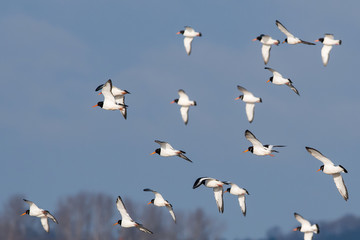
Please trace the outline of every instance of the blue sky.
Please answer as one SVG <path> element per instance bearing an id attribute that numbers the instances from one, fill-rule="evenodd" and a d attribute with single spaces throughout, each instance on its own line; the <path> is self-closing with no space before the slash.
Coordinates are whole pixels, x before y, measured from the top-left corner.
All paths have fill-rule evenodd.
<path id="1" fill-rule="evenodd" d="M 278 224 L 285 232 L 298 225 L 292 215 L 295 210 L 312 221 L 334 219 L 349 213 L 359 213 L 358 171 L 360 166 L 357 156 L 359 133 L 359 87 L 358 72 L 359 4 L 355 2 L 342 3 L 337 1 L 267 1 L 262 4 L 238 1 L 104 1 L 32 1 L 0 2 L 1 55 L 0 62 L 0 77 L 3 88 L 1 96 L 1 140 L 2 158 L 0 172 L 1 190 L 0 203 L 4 203 L 12 194 L 19 193 L 49 209 L 54 208 L 60 198 L 83 190 L 108 193 L 115 197 L 120 195 L 145 204 L 150 197 L 141 190 L 148 187 L 163 193 L 176 209 L 194 209 L 201 206 L 209 214 L 227 223 L 224 235 L 230 238 L 263 237 L 268 228 Z M 320 55 L 321 46 L 291 45 L 282 44 L 273 47 L 268 65 L 291 79 L 300 93 L 300 97 L 285 86 L 276 86 L 266 82 L 271 75 L 264 67 L 260 43 L 250 41 L 262 33 L 282 41 L 285 37 L 274 24 L 277 18 L 292 32 L 304 40 L 313 41 L 329 32 L 343 41 L 343 45 L 333 47 L 328 67 L 323 67 Z M 218 215 L 211 189 L 192 189 L 193 182 L 200 176 L 208 176 L 233 182 L 247 189 L 251 194 L 247 199 L 248 215 L 243 217 L 234 196 L 225 195 L 225 213 Z M 128 120 L 124 120 L 120 113 L 90 107 L 102 99 L 93 91 L 111 77 L 114 85 L 132 92 L 126 99 L 128 106 Z M 306 152 L 305 146 L 316 148 L 336 163 L 342 165 L 350 172 L 343 177 L 349 191 L 349 201 L 345 202 L 339 194 L 331 177 L 315 171 L 323 164 Z M 288 145 L 273 157 L 260 157 L 242 153 L 250 144 L 243 136 L 246 129 L 252 131 L 263 143 Z M 254 123 L 247 123 L 244 103 L 233 99 L 241 94 L 236 85 L 241 85 L 263 99 L 263 103 L 256 105 Z M 189 125 L 184 126 L 177 106 L 169 103 L 178 96 L 176 91 L 181 88 L 199 105 L 190 109 Z M 175 148 L 185 150 L 193 165 L 179 158 L 164 158 L 149 154 L 158 148 L 155 139 L 167 141 Z M 191 57 L 185 54 L 182 37 L 174 34 L 186 25 L 192 26 L 204 36 L 194 39 Z"/>

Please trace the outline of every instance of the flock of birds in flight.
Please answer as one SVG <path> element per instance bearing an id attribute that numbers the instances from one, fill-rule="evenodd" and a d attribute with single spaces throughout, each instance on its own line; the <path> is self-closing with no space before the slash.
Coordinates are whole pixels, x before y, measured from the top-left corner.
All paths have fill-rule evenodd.
<path id="1" fill-rule="evenodd" d="M 194 182 L 193 189 L 197 188 L 202 185 L 213 189 L 214 195 L 219 212 L 223 214 L 224 210 L 223 193 L 227 192 L 238 197 L 239 205 L 244 216 L 246 216 L 246 208 L 245 195 L 249 195 L 248 191 L 229 181 L 222 181 L 209 177 L 200 177 Z M 103 94 L 104 100 L 97 103 L 94 107 L 98 106 L 105 110 L 119 110 L 125 119 L 127 118 L 127 106 L 125 103 L 125 95 L 131 93 L 126 90 L 123 90 L 112 85 L 110 78 L 106 83 L 97 87 L 95 91 L 100 91 L 99 95 Z M 316 171 L 322 171 L 326 174 L 331 175 L 339 192 L 346 202 L 348 199 L 348 192 L 343 180 L 341 173 L 347 173 L 347 171 L 342 165 L 335 166 L 334 163 L 317 150 L 306 146 L 306 150 L 314 157 L 324 164 Z M 260 142 L 251 131 L 245 130 L 245 138 L 253 145 L 243 152 L 250 152 L 255 155 L 262 156 L 274 156 L 278 151 L 272 148 L 285 147 L 284 145 L 265 145 Z M 141 224 L 136 222 L 130 217 L 120 196 L 116 198 L 116 206 L 121 215 L 122 219 L 114 224 L 126 228 L 135 227 L 146 233 L 152 234 L 153 232 L 146 228 Z M 38 216 L 45 231 L 49 233 L 49 227 L 48 218 L 57 224 L 58 222 L 49 211 L 37 207 L 36 204 L 28 200 L 24 199 L 25 202 L 29 204 L 29 209 L 21 215 Z M 261 103 L 262 99 L 254 96 L 251 92 L 241 86 L 237 86 L 238 90 L 244 93 L 234 100 L 239 99 L 246 103 L 246 114 L 250 124 L 254 119 L 254 115 L 255 103 Z M 188 114 L 190 106 L 197 106 L 196 101 L 191 101 L 183 89 L 178 90 L 179 97 L 171 102 L 180 105 L 180 111 L 183 122 L 187 125 L 189 119 Z M 314 233 L 319 233 L 319 226 L 310 222 L 297 213 L 294 213 L 294 217 L 301 225 L 293 230 L 303 232 L 305 240 L 311 240 Z M 319 38 L 314 42 L 320 42 L 324 45 L 321 50 L 321 55 L 324 67 L 328 65 L 329 55 L 333 45 L 341 45 L 341 40 L 335 40 L 333 34 L 325 34 L 324 38 Z M 168 143 L 163 141 L 155 140 L 160 146 L 151 154 L 155 154 L 165 157 L 177 156 L 186 160 L 192 162 L 189 158 L 185 156 L 185 152 L 181 150 L 176 150 Z M 280 44 L 280 40 L 274 40 L 271 36 L 262 34 L 252 40 L 262 42 L 262 55 L 265 65 L 269 62 L 271 46 Z M 166 207 L 175 223 L 176 219 L 172 205 L 158 192 L 147 188 L 142 191 L 154 193 L 155 197 L 147 204 L 153 204 L 159 207 Z M 190 55 L 192 50 L 192 42 L 195 37 L 200 37 L 203 35 L 187 25 L 185 29 L 178 32 L 184 36 L 184 44 L 187 55 Z M 272 72 L 273 76 L 267 81 L 277 85 L 286 85 L 298 95 L 300 95 L 298 90 L 294 87 L 291 80 L 283 77 L 280 73 L 270 67 L 264 68 Z M 292 34 L 276 19 L 276 26 L 286 35 L 286 39 L 282 43 L 316 45 L 313 43 L 302 40 Z M 223 185 L 231 185 L 224 192 Z"/>

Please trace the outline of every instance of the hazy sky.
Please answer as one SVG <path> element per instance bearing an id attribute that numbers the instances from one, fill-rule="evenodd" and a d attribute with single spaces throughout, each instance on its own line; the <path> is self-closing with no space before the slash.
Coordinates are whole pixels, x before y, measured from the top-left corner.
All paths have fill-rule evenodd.
<path id="1" fill-rule="evenodd" d="M 349 213 L 359 214 L 360 194 L 358 190 L 360 161 L 357 154 L 360 131 L 358 62 L 360 29 L 359 3 L 335 1 L 267 1 L 261 2 L 227 1 L 93 1 L 23 1 L 1 1 L 0 6 L 1 51 L 0 77 L 3 90 L 1 96 L 1 148 L 2 156 L 0 172 L 1 191 L 0 200 L 1 205 L 13 194 L 20 193 L 50 210 L 54 208 L 60 198 L 83 190 L 111 194 L 115 200 L 118 195 L 135 200 L 139 204 L 146 204 L 150 196 L 141 190 L 147 187 L 160 191 L 174 206 L 175 211 L 203 207 L 208 214 L 227 224 L 224 235 L 229 238 L 262 237 L 270 227 L 278 225 L 286 232 L 299 225 L 293 217 L 294 210 L 310 220 L 332 220 Z M 272 73 L 264 69 L 260 43 L 250 41 L 263 33 L 282 41 L 286 38 L 275 25 L 275 20 L 281 21 L 292 33 L 304 40 L 313 41 L 329 32 L 343 41 L 343 45 L 334 47 L 327 68 L 322 65 L 320 53 L 321 44 L 315 46 L 282 44 L 273 47 L 268 65 L 292 80 L 302 96 L 298 96 L 287 87 L 266 83 Z M 207 176 L 233 182 L 251 192 L 247 199 L 247 216 L 243 217 L 235 196 L 225 195 L 225 214 L 218 214 L 212 190 L 203 187 L 193 190 L 192 186 L 197 177 Z M 93 90 L 111 77 L 114 85 L 132 92 L 125 98 L 129 107 L 127 121 L 119 113 L 90 107 L 103 99 Z M 315 171 L 323 164 L 305 151 L 305 146 L 316 148 L 336 163 L 343 166 L 350 172 L 343 177 L 349 191 L 349 199 L 346 203 L 338 192 L 331 176 Z M 241 152 L 251 145 L 243 136 L 246 129 L 251 130 L 262 143 L 288 145 L 273 157 L 261 157 Z M 239 84 L 264 100 L 256 106 L 254 123 L 248 123 L 243 102 L 233 100 L 241 94 L 237 89 Z M 178 106 L 169 103 L 178 96 L 176 91 L 181 88 L 199 105 L 190 109 L 189 125 L 185 126 L 182 122 Z M 155 139 L 167 141 L 175 148 L 185 150 L 192 163 L 176 157 L 166 158 L 149 154 L 158 148 Z M 192 56 L 186 56 L 182 36 L 176 35 L 187 24 L 204 35 L 193 40 Z"/>

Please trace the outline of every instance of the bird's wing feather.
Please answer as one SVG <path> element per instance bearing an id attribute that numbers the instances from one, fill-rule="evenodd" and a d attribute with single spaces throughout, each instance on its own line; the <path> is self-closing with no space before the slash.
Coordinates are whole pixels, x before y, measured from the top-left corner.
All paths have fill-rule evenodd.
<path id="1" fill-rule="evenodd" d="M 270 55 L 271 45 L 263 44 L 262 47 L 262 55 L 265 65 L 268 63 Z"/>
<path id="2" fill-rule="evenodd" d="M 47 215 L 47 217 L 51 219 L 53 222 L 58 224 L 58 222 L 54 216 L 48 212 Z"/>
<path id="3" fill-rule="evenodd" d="M 247 131 L 246 129 L 245 134 L 246 139 L 252 143 L 255 148 L 255 146 L 262 147 L 263 147 L 263 144 L 258 140 L 256 138 L 248 129 Z"/>
<path id="4" fill-rule="evenodd" d="M 335 184 L 339 192 L 346 201 L 348 200 L 348 192 L 346 186 L 342 177 L 340 173 L 337 173 L 332 175 L 334 179 Z"/>
<path id="5" fill-rule="evenodd" d="M 221 187 L 216 187 L 212 189 L 214 190 L 214 195 L 216 202 L 219 212 L 223 213 L 224 211 L 223 193 L 223 188 Z"/>
<path id="6" fill-rule="evenodd" d="M 278 20 L 276 20 L 276 24 L 280 31 L 284 33 L 287 37 L 294 37 L 294 35 L 289 32 Z"/>
<path id="7" fill-rule="evenodd" d="M 238 85 L 237 87 L 239 91 L 243 92 L 244 94 L 245 95 L 254 96 L 252 93 L 243 87 Z"/>
<path id="8" fill-rule="evenodd" d="M 188 55 L 192 54 L 191 53 L 191 47 L 193 46 L 191 46 L 193 39 L 192 37 L 184 37 L 184 43 L 185 49 Z"/>
<path id="9" fill-rule="evenodd" d="M 121 215 L 124 220 L 126 219 L 130 221 L 133 221 L 129 214 L 128 213 L 122 200 L 120 196 L 119 195 L 116 201 L 117 208 Z"/>
<path id="10" fill-rule="evenodd" d="M 111 91 L 112 87 L 112 83 L 111 80 L 109 80 L 103 85 L 102 89 L 102 93 L 104 97 L 104 101 L 113 102 L 115 102 L 115 98 L 112 93 Z"/>
<path id="11" fill-rule="evenodd" d="M 239 195 L 238 198 L 239 204 L 241 209 L 244 216 L 246 216 L 246 208 L 245 195 Z"/>
<path id="12" fill-rule="evenodd" d="M 313 236 L 313 232 L 308 232 L 304 233 L 304 240 L 312 240 Z"/>
<path id="13" fill-rule="evenodd" d="M 144 227 L 142 224 L 137 223 L 135 226 L 140 230 L 146 233 L 153 234 L 153 232 Z"/>
<path id="14" fill-rule="evenodd" d="M 253 103 L 246 103 L 246 112 L 248 120 L 251 123 L 253 121 L 254 117 L 254 112 L 255 104 Z"/>
<path id="15" fill-rule="evenodd" d="M 330 52 L 332 48 L 332 45 L 323 45 L 322 49 L 321 50 L 321 55 L 324 67 L 325 66 L 328 64 L 328 63 L 330 55 Z"/>
<path id="16" fill-rule="evenodd" d="M 23 200 L 27 203 L 28 203 L 30 208 L 30 212 L 36 212 L 41 210 L 34 202 L 24 199 Z"/>
<path id="17" fill-rule="evenodd" d="M 306 147 L 306 150 L 314 157 L 322 162 L 323 162 L 324 165 L 334 165 L 333 162 L 320 153 L 319 151 L 315 149 L 310 147 Z"/>
<path id="18" fill-rule="evenodd" d="M 185 107 L 183 105 L 180 109 L 181 115 L 183 120 L 185 124 L 186 126 L 188 122 L 188 117 L 189 107 Z"/>
<path id="19" fill-rule="evenodd" d="M 169 204 L 167 205 L 166 206 L 174 221 L 175 223 L 176 221 L 176 219 L 172 206 Z"/>
<path id="20" fill-rule="evenodd" d="M 310 227 L 311 225 L 309 221 L 303 218 L 300 214 L 296 213 L 294 213 L 294 217 L 295 217 L 297 221 L 301 223 L 302 227 Z"/>
<path id="21" fill-rule="evenodd" d="M 194 189 L 200 186 L 202 183 L 204 181 L 212 179 L 213 178 L 205 177 L 201 177 L 197 179 L 196 178 L 195 184 L 194 182 L 193 189 Z"/>
<path id="22" fill-rule="evenodd" d="M 49 227 L 48 218 L 46 217 L 41 217 L 40 220 L 43 227 L 46 232 L 49 232 Z"/>
<path id="23" fill-rule="evenodd" d="M 181 99 L 183 99 L 187 101 L 189 101 L 189 97 L 188 96 L 185 92 L 184 90 L 180 89 L 179 88 L 178 93 Z"/>
<path id="24" fill-rule="evenodd" d="M 160 147 L 164 149 L 170 148 L 168 149 L 173 149 L 173 147 L 168 143 L 163 141 L 155 140 L 156 143 L 160 144 Z"/>

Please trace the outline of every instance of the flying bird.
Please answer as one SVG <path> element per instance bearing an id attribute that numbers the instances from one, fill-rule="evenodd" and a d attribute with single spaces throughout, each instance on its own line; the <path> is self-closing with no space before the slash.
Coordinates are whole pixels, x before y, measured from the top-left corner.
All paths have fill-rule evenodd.
<path id="1" fill-rule="evenodd" d="M 214 195 L 219 212 L 222 213 L 224 212 L 223 192 L 223 185 L 226 184 L 227 186 L 228 182 L 220 181 L 216 179 L 208 177 L 199 177 L 195 182 L 193 186 L 193 190 L 203 184 L 205 186 L 209 188 L 213 188 L 214 194 Z"/>
<path id="2" fill-rule="evenodd" d="M 306 41 L 302 40 L 296 37 L 292 34 L 277 20 L 276 19 L 276 24 L 280 31 L 284 33 L 287 37 L 283 42 L 283 43 L 287 42 L 289 44 L 296 44 L 301 43 L 309 45 L 314 45 L 316 44 Z"/>
<path id="3" fill-rule="evenodd" d="M 323 171 L 325 174 L 332 175 L 333 178 L 336 186 L 339 192 L 346 202 L 348 199 L 348 192 L 340 172 L 348 173 L 348 171 L 342 166 L 341 165 L 335 166 L 332 161 L 323 155 L 317 150 L 313 148 L 309 147 L 305 147 L 308 152 L 314 157 L 322 162 L 324 165 L 320 166 L 320 168 L 316 171 Z"/>
<path id="4" fill-rule="evenodd" d="M 262 156 L 269 155 L 274 157 L 274 155 L 270 153 L 275 152 L 279 153 L 277 152 L 279 151 L 273 150 L 273 147 L 286 147 L 283 145 L 264 145 L 248 130 L 245 131 L 245 136 L 247 140 L 251 142 L 254 145 L 249 147 L 248 148 L 248 149 L 243 152 L 247 152 L 249 151 L 254 154 L 260 156 Z"/>
<path id="5" fill-rule="evenodd" d="M 200 37 L 203 35 L 199 32 L 194 32 L 196 31 L 192 28 L 188 26 L 185 26 L 185 30 L 180 30 L 182 31 L 177 32 L 177 34 L 182 34 L 184 37 L 184 43 L 185 49 L 187 53 L 187 55 L 189 55 L 191 54 L 192 42 L 194 37 Z"/>
<path id="6" fill-rule="evenodd" d="M 228 192 L 233 195 L 238 196 L 238 199 L 240 207 L 244 216 L 246 216 L 246 207 L 245 196 L 246 194 L 249 195 L 249 192 L 244 188 L 242 188 L 237 185 L 233 183 L 228 183 L 232 186 L 226 190 L 225 193 Z"/>
<path id="7" fill-rule="evenodd" d="M 188 117 L 189 107 L 191 106 L 195 106 L 197 105 L 196 101 L 191 101 L 188 96 L 185 92 L 184 90 L 180 89 L 179 91 L 178 89 L 179 98 L 172 101 L 171 104 L 174 103 L 176 103 L 181 106 L 180 111 L 182 118 L 185 124 L 186 126 L 188 122 Z"/>
<path id="8" fill-rule="evenodd" d="M 48 218 L 52 220 L 54 222 L 58 224 L 58 222 L 53 215 L 52 216 L 48 210 L 45 210 L 38 207 L 37 206 L 36 204 L 31 201 L 24 199 L 23 200 L 27 203 L 28 203 L 30 207 L 28 211 L 27 209 L 21 216 L 23 216 L 27 214 L 31 216 L 39 217 L 42 225 L 45 231 L 48 232 L 49 232 L 49 225 Z"/>
<path id="9" fill-rule="evenodd" d="M 177 150 L 172 147 L 169 143 L 163 141 L 155 140 L 156 143 L 160 144 L 160 148 L 157 149 L 153 152 L 150 154 L 152 155 L 156 153 L 160 155 L 161 156 L 165 157 L 174 156 L 178 156 L 190 162 L 193 162 L 183 154 L 187 153 L 181 150 Z"/>
<path id="10" fill-rule="evenodd" d="M 126 228 L 135 227 L 142 231 L 146 233 L 152 234 L 154 233 L 147 229 L 141 224 L 136 222 L 132 219 L 128 213 L 122 200 L 120 196 L 119 195 L 116 201 L 117 208 L 121 215 L 122 219 L 115 223 L 114 226 L 118 224 L 122 227 Z"/>
<path id="11" fill-rule="evenodd" d="M 104 101 L 99 102 L 95 105 L 92 107 L 96 107 L 98 106 L 106 110 L 118 110 L 123 111 L 127 106 L 123 104 L 117 104 L 115 98 L 115 97 L 112 93 L 112 82 L 110 79 L 103 85 L 102 90 L 102 94 L 104 97 Z"/>
<path id="12" fill-rule="evenodd" d="M 312 240 L 313 236 L 313 232 L 314 233 L 318 234 L 320 232 L 318 224 L 315 224 L 311 225 L 311 223 L 307 220 L 303 218 L 300 214 L 296 213 L 294 213 L 294 215 L 297 221 L 300 222 L 301 226 L 298 227 L 293 229 L 293 231 L 299 231 L 304 233 L 304 240 Z"/>
<path id="13" fill-rule="evenodd" d="M 257 40 L 261 42 L 262 44 L 262 55 L 265 65 L 268 63 L 270 56 L 270 54 L 271 46 L 275 44 L 275 45 L 279 45 L 280 41 L 278 40 L 272 39 L 272 37 L 268 35 L 261 34 L 261 35 L 253 39 L 252 41 L 256 41 Z"/>
<path id="14" fill-rule="evenodd" d="M 235 98 L 235 100 L 241 99 L 242 101 L 246 103 L 246 114 L 249 122 L 252 123 L 252 122 L 254 118 L 254 113 L 255 103 L 261 103 L 262 101 L 262 99 L 254 96 L 254 95 L 243 87 L 242 87 L 238 85 L 237 87 L 239 91 L 243 92 L 243 95 L 238 96 L 240 97 Z"/>
<path id="15" fill-rule="evenodd" d="M 314 41 L 317 42 L 322 42 L 323 44 L 323 46 L 321 50 L 321 54 L 324 67 L 325 66 L 327 66 L 329 59 L 330 55 L 329 55 L 333 45 L 341 45 L 342 41 L 343 40 L 335 40 L 333 34 L 325 34 L 325 36 L 324 38 L 320 38 Z"/>
<path id="16" fill-rule="evenodd" d="M 125 106 L 125 95 L 131 93 L 126 90 L 123 90 L 112 85 L 111 92 L 115 99 L 115 103 L 119 105 Z M 127 119 L 127 109 L 126 107 L 122 109 L 124 110 L 120 110 L 124 118 Z M 106 84 L 102 84 L 97 87 L 95 91 L 98 91 L 103 89 L 103 86 Z M 99 94 L 99 95 L 102 94 L 102 90 Z M 109 80 L 111 80 L 110 78 Z"/>
<path id="17" fill-rule="evenodd" d="M 165 206 L 168 210 L 175 223 L 176 223 L 176 218 L 173 209 L 172 205 L 166 200 L 163 198 L 161 194 L 151 189 L 147 188 L 142 190 L 145 191 L 149 191 L 154 193 L 155 194 L 155 198 L 151 200 L 148 204 L 154 204 L 154 205 L 159 207 L 163 207 Z"/>
<path id="18" fill-rule="evenodd" d="M 272 72 L 273 76 L 271 77 L 270 78 L 267 82 L 272 82 L 273 84 L 280 85 L 285 85 L 291 88 L 296 94 L 300 96 L 299 92 L 298 91 L 293 85 L 291 80 L 289 79 L 284 78 L 280 73 L 273 69 L 268 67 L 266 67 L 264 68 Z"/>

